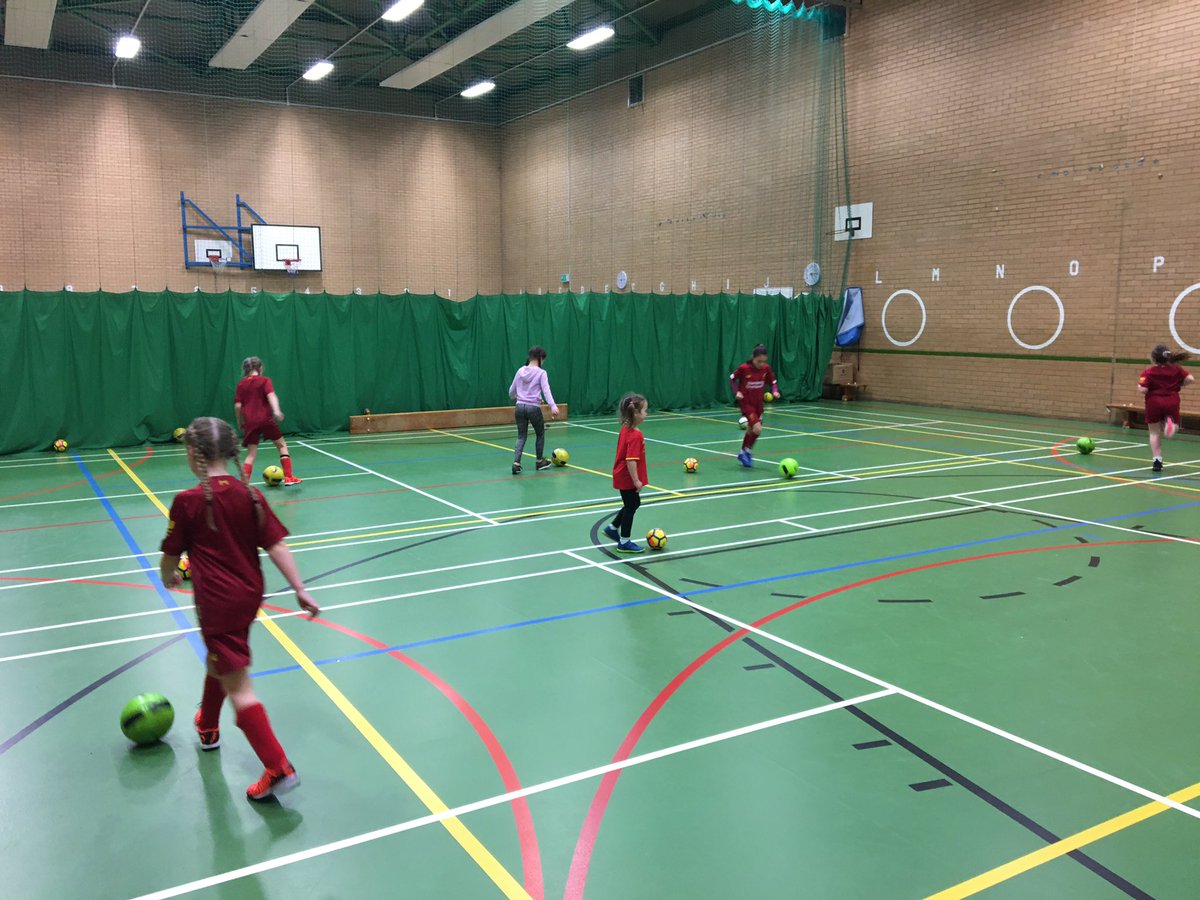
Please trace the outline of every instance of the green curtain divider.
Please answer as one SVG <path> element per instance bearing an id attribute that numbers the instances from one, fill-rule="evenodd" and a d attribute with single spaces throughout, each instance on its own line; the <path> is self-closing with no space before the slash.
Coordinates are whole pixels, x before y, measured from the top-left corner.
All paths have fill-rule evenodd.
<path id="1" fill-rule="evenodd" d="M 233 419 L 233 395 L 244 356 L 262 356 L 282 402 L 287 433 L 345 432 L 349 417 L 369 408 L 377 413 L 507 405 L 511 377 L 533 343 L 548 348 L 547 369 L 555 396 L 577 414 L 610 413 L 623 393 L 633 389 L 648 396 L 652 409 L 686 409 L 729 403 L 728 375 L 759 341 L 766 344 L 785 399 L 818 399 L 841 308 L 840 298 L 806 294 L 797 299 L 736 294 L 690 295 L 623 294 L 481 295 L 460 303 L 429 295 L 376 295 L 15 291 L 0 295 L 0 376 L 5 400 L 0 422 L 0 454 L 45 448 L 62 436 L 75 448 L 125 446 L 169 439 L 173 429 L 203 414 Z"/>

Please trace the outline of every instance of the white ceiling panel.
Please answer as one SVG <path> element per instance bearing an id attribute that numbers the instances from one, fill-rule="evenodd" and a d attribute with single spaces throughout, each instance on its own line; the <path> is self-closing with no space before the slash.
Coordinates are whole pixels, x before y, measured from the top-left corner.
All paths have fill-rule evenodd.
<path id="1" fill-rule="evenodd" d="M 245 70 L 267 49 L 313 4 L 314 0 L 262 0 L 231 38 L 209 61 L 210 67 Z"/>

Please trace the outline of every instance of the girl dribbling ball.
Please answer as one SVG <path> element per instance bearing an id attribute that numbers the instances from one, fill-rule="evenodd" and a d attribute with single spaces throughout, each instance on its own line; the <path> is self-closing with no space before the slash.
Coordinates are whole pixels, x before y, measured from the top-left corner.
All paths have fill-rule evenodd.
<path id="1" fill-rule="evenodd" d="M 201 750 L 215 750 L 220 746 L 219 715 L 226 696 L 234 706 L 237 724 L 264 765 L 263 776 L 246 790 L 248 798 L 257 802 L 297 787 L 300 778 L 279 744 L 263 706 L 255 694 L 248 671 L 250 663 L 249 630 L 263 601 L 264 581 L 257 549 L 263 548 L 296 593 L 298 606 L 313 618 L 320 612 L 300 577 L 285 539 L 287 532 L 259 491 L 228 472 L 228 461 L 239 459 L 236 441 L 231 425 L 217 418 L 197 418 L 185 433 L 188 462 L 201 484 L 177 494 L 172 504 L 167 533 L 161 545 L 160 573 L 164 586 L 175 587 L 183 581 L 177 564 L 186 550 L 191 567 L 196 614 L 207 653 L 207 671 L 200 708 L 194 719 Z"/>
<path id="2" fill-rule="evenodd" d="M 1173 351 L 1164 344 L 1155 345 L 1150 355 L 1152 366 L 1144 370 L 1139 376 L 1138 389 L 1144 396 L 1146 421 L 1152 458 L 1152 471 L 1161 472 L 1163 468 L 1161 442 L 1163 436 L 1170 437 L 1176 432 L 1180 418 L 1180 391 L 1183 386 L 1194 382 L 1194 377 L 1178 364 L 1191 356 L 1185 351 Z"/>

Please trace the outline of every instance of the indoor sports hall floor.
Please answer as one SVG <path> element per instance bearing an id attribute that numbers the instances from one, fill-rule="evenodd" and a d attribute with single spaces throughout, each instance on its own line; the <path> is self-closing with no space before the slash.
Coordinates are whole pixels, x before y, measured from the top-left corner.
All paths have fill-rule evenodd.
<path id="1" fill-rule="evenodd" d="M 624 898 L 877 897 L 1193 897 L 1200 882 L 1200 667 L 1197 586 L 1200 441 L 1183 435 L 1167 445 L 1166 471 L 1152 475 L 1144 432 L 1010 416 L 866 403 L 816 403 L 771 408 L 753 471 L 737 465 L 736 412 L 652 413 L 645 425 L 651 478 L 635 533 L 659 526 L 671 535 L 665 552 L 616 558 L 598 530 L 615 508 L 609 475 L 617 427 L 611 417 L 552 425 L 547 446 L 568 448 L 572 466 L 510 477 L 510 427 L 292 441 L 300 487 L 267 491 L 325 615 L 314 623 L 290 615 L 291 596 L 268 598 L 271 618 L 254 629 L 256 686 L 304 785 L 275 803 L 251 805 L 242 792 L 261 770 L 226 708 L 222 749 L 201 754 L 189 724 L 202 680 L 187 592 L 164 592 L 154 571 L 171 496 L 193 483 L 178 445 L 0 459 L 0 894 L 6 897 L 467 898 L 501 896 Z M 132 750 L 116 726 L 123 702 L 142 691 L 162 691 L 176 703 L 177 723 L 161 745 Z M 803 466 L 797 479 L 781 481 L 774 463 L 790 455 Z M 1095 435 L 1098 452 L 1082 457 L 1073 447 L 1079 433 Z M 685 456 L 700 458 L 698 474 L 682 471 Z"/>

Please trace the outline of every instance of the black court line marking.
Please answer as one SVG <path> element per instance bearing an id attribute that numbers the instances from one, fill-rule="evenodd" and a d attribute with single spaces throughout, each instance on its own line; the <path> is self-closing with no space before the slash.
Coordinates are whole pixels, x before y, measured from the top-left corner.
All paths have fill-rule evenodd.
<path id="1" fill-rule="evenodd" d="M 441 534 L 399 547 L 394 548 L 356 560 L 318 574 L 309 576 L 304 579 L 306 585 L 313 582 L 361 565 L 398 553 L 438 541 L 447 539 L 478 530 L 486 526 L 481 526 L 474 528 L 469 528 L 463 531 Z M 285 584 L 272 593 L 282 593 L 289 590 L 290 586 Z"/>
<path id="2" fill-rule="evenodd" d="M 1091 542 L 1088 539 L 1080 536 L 1075 536 L 1074 539 L 1078 542 L 1082 544 L 1087 544 Z"/>
<path id="3" fill-rule="evenodd" d="M 696 585 L 711 587 L 721 587 L 722 585 L 700 580 L 685 578 L 679 578 L 680 581 Z"/>
<path id="4" fill-rule="evenodd" d="M 877 602 L 884 603 L 932 603 L 932 599 L 926 598 L 901 599 L 899 598 L 878 598 Z"/>
<path id="5" fill-rule="evenodd" d="M 1043 520 L 1037 518 L 1031 517 L 1033 521 L 1051 528 L 1060 528 L 1065 523 L 1059 522 L 1050 522 Z"/>
<path id="6" fill-rule="evenodd" d="M 666 614 L 669 616 L 673 616 L 692 615 L 696 613 L 696 611 L 691 609 L 686 609 L 684 610 L 671 611 Z"/>
<path id="7" fill-rule="evenodd" d="M 1082 576 L 1078 575 L 1074 575 L 1059 581 L 1055 582 L 1055 586 L 1065 586 L 1074 582 L 1082 579 Z"/>
<path id="8" fill-rule="evenodd" d="M 882 740 L 878 740 L 856 743 L 852 745 L 854 749 L 858 750 L 873 749 L 892 745 L 892 741 Z"/>
<path id="9" fill-rule="evenodd" d="M 772 592 L 770 596 L 792 599 L 807 599 L 807 595 L 797 595 L 793 594 Z"/>
<path id="10" fill-rule="evenodd" d="M 1098 567 L 1100 563 L 1100 557 L 1096 556 L 1092 556 L 1089 561 L 1088 566 L 1094 568 Z"/>
<path id="11" fill-rule="evenodd" d="M 1025 592 L 1021 591 L 1016 591 L 1014 592 L 1010 592 L 991 595 L 981 595 L 980 599 L 988 600 L 993 599 L 1000 599 L 1024 595 Z"/>
<path id="12" fill-rule="evenodd" d="M 951 786 L 951 782 L 945 779 L 938 779 L 930 781 L 915 783 L 909 785 L 913 790 L 919 792 Z"/>
<path id="13" fill-rule="evenodd" d="M 107 683 L 142 662 L 184 639 L 185 635 L 181 633 L 164 641 L 99 678 L 47 711 L 0 744 L 0 755 L 2 755 L 42 726 L 80 700 Z"/>
<path id="14" fill-rule="evenodd" d="M 846 706 L 843 711 L 855 717 L 1003 814 L 1049 844 L 1060 842 L 1061 837 L 917 745 L 857 706 Z M 1066 855 L 1129 896 L 1142 900 L 1154 900 L 1153 896 L 1082 851 L 1074 850 Z M 840 702 L 847 699 L 752 638 L 748 636 L 742 642 L 832 701 Z M 644 563 L 628 560 L 629 566 L 647 580 L 665 591 L 679 595 L 671 586 L 646 570 Z M 595 523 L 591 530 L 592 543 L 613 559 L 620 558 L 599 543 L 597 536 L 600 528 L 608 519 L 607 515 Z M 728 634 L 736 628 L 723 620 L 708 614 L 701 615 Z M 806 539 L 812 535 L 800 535 L 781 539 L 780 544 Z M 709 555 L 734 551 L 739 548 L 721 548 L 703 553 Z M 946 517 L 960 515 L 959 511 L 949 512 Z M 976 507 L 962 512 L 984 511 Z M 864 530 L 887 526 L 867 526 Z"/>
<path id="15" fill-rule="evenodd" d="M 766 669 L 775 668 L 774 663 L 766 663 L 762 664 L 759 664 L 742 667 L 747 671 L 761 670 Z"/>

